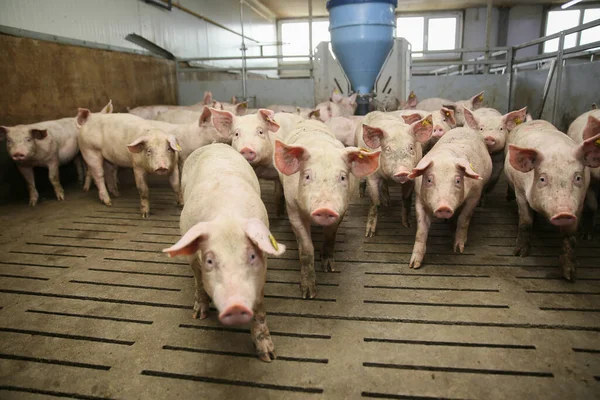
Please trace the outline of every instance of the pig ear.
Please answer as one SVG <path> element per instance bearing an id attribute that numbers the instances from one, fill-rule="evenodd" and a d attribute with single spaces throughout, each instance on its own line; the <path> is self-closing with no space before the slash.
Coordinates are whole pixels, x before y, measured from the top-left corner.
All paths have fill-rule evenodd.
<path id="1" fill-rule="evenodd" d="M 348 104 L 353 105 L 356 103 L 357 93 L 355 93 L 348 97 L 347 102 Z"/>
<path id="2" fill-rule="evenodd" d="M 175 151 L 179 152 L 181 151 L 181 147 L 179 145 L 175 136 L 173 135 L 169 135 L 167 141 L 168 139 L 169 146 Z"/>
<path id="3" fill-rule="evenodd" d="M 442 107 L 445 108 L 452 110 L 453 110 L 455 113 L 457 108 L 456 104 L 443 104 Z"/>
<path id="4" fill-rule="evenodd" d="M 247 102 L 242 102 L 236 105 L 236 113 L 238 116 L 242 116 L 246 114 L 248 106 Z"/>
<path id="5" fill-rule="evenodd" d="M 280 126 L 273 118 L 274 118 L 274 111 L 267 109 L 259 109 L 259 110 L 258 114 L 261 119 L 267 123 L 269 131 L 276 132 L 279 130 Z"/>
<path id="6" fill-rule="evenodd" d="M 416 113 L 409 115 L 402 115 L 402 119 L 403 119 L 405 123 L 410 125 L 418 121 L 422 118 L 420 114 Z"/>
<path id="7" fill-rule="evenodd" d="M 42 140 L 46 138 L 48 136 L 47 129 L 39 130 L 41 129 L 31 129 L 30 131 L 30 135 L 36 140 Z"/>
<path id="8" fill-rule="evenodd" d="M 484 100 L 484 91 L 481 92 L 471 98 L 470 101 L 472 105 L 472 109 L 475 110 L 479 109 L 482 105 Z"/>
<path id="9" fill-rule="evenodd" d="M 82 126 L 88 121 L 91 114 L 90 110 L 85 108 L 78 108 L 78 113 L 76 119 L 77 126 L 80 127 Z"/>
<path id="10" fill-rule="evenodd" d="M 291 175 L 297 172 L 300 168 L 300 163 L 309 159 L 310 155 L 304 147 L 300 146 L 289 146 L 278 140 L 275 140 L 275 153 L 274 157 L 275 165 L 278 171 L 285 175 Z"/>
<path id="11" fill-rule="evenodd" d="M 315 119 L 320 120 L 320 109 L 314 109 L 316 110 L 312 110 L 308 115 L 308 119 Z"/>
<path id="12" fill-rule="evenodd" d="M 464 116 L 468 126 L 472 129 L 475 130 L 479 129 L 480 125 L 479 120 L 469 108 L 465 107 L 464 108 Z"/>
<path id="13" fill-rule="evenodd" d="M 235 95 L 231 97 L 231 103 L 233 104 L 237 104 L 237 98 Z"/>
<path id="14" fill-rule="evenodd" d="M 201 126 L 206 123 L 210 123 L 210 122 L 212 115 L 210 108 L 206 106 L 204 106 L 200 117 L 199 120 L 199 126 Z"/>
<path id="15" fill-rule="evenodd" d="M 591 107 L 591 110 L 596 110 L 598 107 L 596 103 L 593 103 Z"/>
<path id="16" fill-rule="evenodd" d="M 376 149 L 381 147 L 381 142 L 387 137 L 387 133 L 381 129 L 376 127 L 372 127 L 368 125 L 364 124 L 362 125 L 363 131 L 363 140 L 368 147 L 372 149 Z"/>
<path id="17" fill-rule="evenodd" d="M 575 149 L 575 153 L 576 157 L 582 161 L 584 165 L 591 168 L 595 168 L 600 167 L 600 132 L 594 136 L 587 139 L 582 143 Z"/>
<path id="18" fill-rule="evenodd" d="M 233 114 L 227 111 L 222 111 L 215 108 L 210 108 L 212 119 L 213 124 L 219 133 L 220 133 L 225 137 L 231 137 L 231 131 L 234 119 L 235 118 Z"/>
<path id="19" fill-rule="evenodd" d="M 463 172 L 464 176 L 466 176 L 473 179 L 482 180 L 481 176 L 473 170 L 472 164 L 467 161 L 468 160 L 462 159 L 458 159 L 456 162 L 456 167 Z"/>
<path id="20" fill-rule="evenodd" d="M 339 93 L 336 91 L 335 90 L 332 94 L 331 99 L 332 102 L 339 103 L 343 100 L 343 96 Z"/>
<path id="21" fill-rule="evenodd" d="M 522 109 L 515 111 L 509 113 L 504 116 L 504 123 L 506 127 L 509 132 L 513 130 L 517 126 L 521 124 L 527 120 L 527 107 L 522 108 Z"/>
<path id="22" fill-rule="evenodd" d="M 443 107 L 440 111 L 444 119 L 450 126 L 452 128 L 456 126 L 456 122 L 454 110 L 449 108 Z"/>
<path id="23" fill-rule="evenodd" d="M 351 173 L 358 178 L 362 178 L 372 174 L 379 168 L 379 158 L 381 151 L 372 152 L 354 147 L 349 147 L 343 150 L 342 157 L 351 169 Z"/>
<path id="24" fill-rule="evenodd" d="M 532 171 L 543 159 L 543 155 L 534 149 L 522 148 L 511 144 L 509 147 L 509 161 L 512 167 L 521 172 L 526 173 Z"/>
<path id="25" fill-rule="evenodd" d="M 204 94 L 203 101 L 205 105 L 207 105 L 212 104 L 213 100 L 212 96 L 212 92 L 208 91 L 205 91 Z"/>
<path id="26" fill-rule="evenodd" d="M 109 100 L 109 101 L 100 112 L 101 113 L 103 113 L 108 114 L 113 113 L 114 109 L 112 102 L 112 99 Z"/>
<path id="27" fill-rule="evenodd" d="M 284 245 L 277 242 L 272 234 L 264 223 L 260 219 L 252 218 L 247 221 L 245 228 L 245 232 L 248 238 L 264 252 L 271 255 L 275 255 L 279 256 L 285 252 L 286 248 Z"/>
<path id="28" fill-rule="evenodd" d="M 421 143 L 426 142 L 431 136 L 433 132 L 433 126 L 432 115 L 430 114 L 419 121 L 415 122 L 411 125 L 411 132 L 414 136 L 417 141 Z"/>
<path id="29" fill-rule="evenodd" d="M 420 176 L 423 175 L 427 168 L 428 168 L 433 164 L 433 160 L 429 158 L 424 158 L 420 160 L 420 162 L 413 169 L 411 173 L 408 177 L 411 179 L 415 179 L 415 178 Z"/>
<path id="30" fill-rule="evenodd" d="M 177 243 L 170 247 L 162 250 L 163 253 L 168 253 L 170 257 L 181 255 L 193 255 L 198 251 L 201 241 L 206 240 L 211 231 L 211 222 L 200 222 L 195 225 L 186 232 Z"/>
<path id="31" fill-rule="evenodd" d="M 526 117 L 525 121 L 528 122 L 534 121 L 533 120 L 533 116 L 532 118 L 531 114 L 527 114 Z"/>
<path id="32" fill-rule="evenodd" d="M 212 107 L 218 110 L 224 110 L 224 108 L 223 104 L 215 100 L 213 100 L 212 103 Z"/>
<path id="33" fill-rule="evenodd" d="M 408 99 L 405 105 L 405 107 L 407 107 L 410 109 L 415 109 L 418 103 L 418 99 L 414 91 L 411 91 L 411 92 L 408 97 Z"/>
<path id="34" fill-rule="evenodd" d="M 0 126 L 0 141 L 4 140 L 5 139 L 7 134 L 8 134 L 8 128 L 4 126 Z"/>
<path id="35" fill-rule="evenodd" d="M 588 118 L 588 120 L 583 132 L 583 139 L 586 140 L 595 136 L 600 133 L 600 119 L 595 118 L 594 116 L 590 115 Z"/>
<path id="36" fill-rule="evenodd" d="M 149 138 L 146 136 L 141 136 L 131 143 L 127 145 L 129 152 L 133 153 L 137 153 L 141 152 L 144 148 Z"/>

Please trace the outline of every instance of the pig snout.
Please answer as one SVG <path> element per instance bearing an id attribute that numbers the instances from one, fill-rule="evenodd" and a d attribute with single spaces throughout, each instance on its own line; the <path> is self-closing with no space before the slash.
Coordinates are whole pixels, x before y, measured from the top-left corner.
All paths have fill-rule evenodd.
<path id="1" fill-rule="evenodd" d="M 25 160 L 26 157 L 25 154 L 18 152 L 16 152 L 11 155 L 11 156 L 14 161 L 21 161 Z"/>
<path id="2" fill-rule="evenodd" d="M 550 218 L 550 221 L 553 225 L 558 226 L 569 226 L 577 223 L 577 217 L 573 214 L 569 212 L 559 212 Z"/>
<path id="3" fill-rule="evenodd" d="M 251 162 L 255 160 L 257 156 L 256 152 L 251 148 L 247 147 L 245 147 L 240 151 L 241 154 L 247 161 Z"/>
<path id="4" fill-rule="evenodd" d="M 337 222 L 340 218 L 339 214 L 332 210 L 328 208 L 319 208 L 311 213 L 311 217 L 316 224 L 323 226 L 328 226 L 333 224 Z"/>
<path id="5" fill-rule="evenodd" d="M 155 169 L 155 172 L 159 175 L 164 175 L 168 173 L 169 172 L 169 168 L 167 168 L 167 164 L 164 162 L 160 162 Z"/>
<path id="6" fill-rule="evenodd" d="M 442 137 L 445 133 L 446 132 L 444 128 L 438 125 L 437 124 L 434 128 L 432 135 L 434 137 L 438 138 Z"/>
<path id="7" fill-rule="evenodd" d="M 496 139 L 492 136 L 487 136 L 486 138 L 485 136 L 485 141 L 487 145 L 487 146 L 492 147 L 496 145 Z"/>
<path id="8" fill-rule="evenodd" d="M 444 219 L 449 219 L 453 216 L 454 212 L 450 207 L 446 205 L 442 205 L 435 210 L 434 213 L 437 218 Z"/>
<path id="9" fill-rule="evenodd" d="M 225 325 L 237 325 L 246 324 L 252 321 L 253 316 L 253 312 L 249 308 L 241 304 L 237 303 L 226 307 L 224 311 L 219 315 L 219 320 Z"/>
<path id="10" fill-rule="evenodd" d="M 403 184 L 411 180 L 409 176 L 411 172 L 407 169 L 402 169 L 393 175 L 393 180 L 398 183 Z"/>

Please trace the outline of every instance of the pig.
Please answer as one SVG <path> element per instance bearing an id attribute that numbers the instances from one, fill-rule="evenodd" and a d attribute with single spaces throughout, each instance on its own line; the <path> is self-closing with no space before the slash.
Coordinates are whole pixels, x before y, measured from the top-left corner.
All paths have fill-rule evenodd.
<path id="1" fill-rule="evenodd" d="M 527 117 L 527 107 L 502 115 L 497 110 L 490 108 L 483 108 L 473 111 L 465 107 L 464 110 L 465 126 L 469 127 L 477 132 L 483 137 L 485 141 L 492 159 L 493 168 L 491 177 L 484 190 L 484 194 L 481 205 L 483 205 L 484 201 L 486 195 L 493 191 L 504 169 L 506 136 L 516 127 L 526 121 Z"/>
<path id="2" fill-rule="evenodd" d="M 393 182 L 400 184 L 402 188 L 403 203 L 402 214 L 402 226 L 410 227 L 409 219 L 414 182 L 408 178 L 412 170 L 422 157 L 421 143 L 426 142 L 432 134 L 433 130 L 432 118 L 431 114 L 409 125 L 405 124 L 403 120 L 386 113 L 375 111 L 366 116 L 356 131 L 356 141 L 358 146 L 381 151 L 378 170 L 367 177 L 367 186 L 371 202 L 366 228 L 365 237 L 371 237 L 375 235 L 378 219 L 378 212 L 381 202 L 381 197 L 384 183 Z"/>
<path id="3" fill-rule="evenodd" d="M 212 144 L 197 150 L 190 156 L 183 169 L 182 184 L 185 205 L 180 216 L 181 239 L 172 246 L 163 250 L 171 256 L 187 255 L 195 278 L 195 289 L 193 318 L 205 319 L 208 315 L 210 298 L 219 312 L 219 320 L 226 325 L 237 325 L 251 323 L 251 336 L 260 360 L 270 362 L 276 358 L 275 350 L 267 324 L 264 303 L 264 291 L 267 269 L 267 255 L 282 255 L 285 251 L 285 246 L 277 242 L 270 231 L 267 211 L 261 199 L 259 182 L 251 167 L 240 154 L 225 144 Z"/>
<path id="4" fill-rule="evenodd" d="M 111 166 L 133 168 L 136 183 L 140 196 L 140 207 L 142 218 L 149 217 L 150 208 L 146 178 L 146 174 L 168 175 L 171 186 L 175 192 L 177 204 L 184 205 L 180 189 L 178 159 L 178 154 L 181 150 L 176 138 L 153 126 L 153 121 L 148 121 L 131 114 L 106 114 L 93 115 L 86 109 L 79 109 L 77 120 L 80 130 L 77 140 L 84 159 L 87 164 L 99 192 L 100 199 L 106 206 L 111 206 L 112 202 L 107 190 L 104 174 L 105 159 Z"/>
<path id="5" fill-rule="evenodd" d="M 232 138 L 232 147 L 246 159 L 254 169 L 259 179 L 275 180 L 276 216 L 282 215 L 283 209 L 283 194 L 277 171 L 273 164 L 273 148 L 275 136 L 282 137 L 298 123 L 305 119 L 297 115 L 288 113 L 275 113 L 271 110 L 260 108 L 258 113 L 240 117 L 235 116 L 230 112 L 211 109 L 214 125 L 219 132 Z"/>
<path id="6" fill-rule="evenodd" d="M 417 108 L 418 102 L 419 104 L 418 99 L 414 91 L 411 91 L 406 101 L 401 103 L 400 106 L 399 110 L 416 110 Z"/>
<path id="7" fill-rule="evenodd" d="M 314 109 L 294 106 L 282 105 L 271 105 L 266 108 L 278 113 L 282 112 L 285 113 L 290 113 L 298 115 L 305 119 L 311 119 L 311 114 L 315 111 Z"/>
<path id="8" fill-rule="evenodd" d="M 323 122 L 327 121 L 330 118 L 336 116 L 344 116 L 348 117 L 354 115 L 357 107 L 356 99 L 357 95 L 356 93 L 346 97 L 335 91 L 334 91 L 329 101 L 320 103 L 314 108 L 320 110 L 320 117 Z"/>
<path id="9" fill-rule="evenodd" d="M 598 207 L 598 197 L 600 190 L 600 168 L 590 168 L 590 184 L 586 194 L 581 227 L 582 229 L 582 239 L 587 240 L 592 239 L 595 218 Z M 600 110 L 593 109 L 593 110 L 585 113 L 578 117 L 570 126 L 568 130 L 567 135 L 578 144 L 582 143 L 586 140 L 600 133 Z"/>
<path id="10" fill-rule="evenodd" d="M 464 116 L 464 107 L 468 108 L 471 110 L 476 110 L 480 108 L 484 100 L 484 93 L 483 91 L 467 100 L 454 101 L 438 98 L 434 98 L 426 99 L 418 103 L 416 108 L 420 110 L 429 111 L 433 111 L 441 109 L 443 107 L 453 109 L 455 113 L 455 118 L 459 127 L 464 126 L 466 123 Z"/>
<path id="11" fill-rule="evenodd" d="M 64 200 L 64 191 L 59 178 L 59 166 L 74 161 L 76 166 L 80 184 L 86 175 L 85 168 L 79 154 L 79 148 L 77 144 L 77 135 L 78 131 L 75 117 L 70 117 L 57 120 L 47 121 L 26 125 L 19 125 L 11 127 L 0 126 L 0 141 L 6 139 L 7 151 L 11 158 L 17 163 L 17 167 L 27 183 L 29 195 L 29 206 L 35 206 L 38 202 L 39 196 L 35 184 L 33 167 L 48 167 L 50 181 L 54 189 L 55 195 L 59 201 Z M 112 100 L 99 112 L 103 114 L 112 113 L 113 109 Z"/>
<path id="12" fill-rule="evenodd" d="M 248 112 L 248 102 L 232 103 L 219 102 L 215 101 L 212 107 L 218 109 L 231 112 L 233 114 L 239 116 L 245 116 Z"/>
<path id="13" fill-rule="evenodd" d="M 457 213 L 457 223 L 453 247 L 454 252 L 463 253 L 467 238 L 468 230 L 471 218 L 483 192 L 483 188 L 491 176 L 492 162 L 484 140 L 479 134 L 469 128 L 455 128 L 444 135 L 412 171 L 408 178 L 415 179 L 417 224 L 417 229 L 415 243 L 409 264 L 410 268 L 420 268 L 426 251 L 426 245 L 432 217 L 444 219 L 450 219 Z"/>
<path id="14" fill-rule="evenodd" d="M 327 120 L 325 123 L 339 141 L 343 143 L 346 147 L 357 146 L 356 137 L 355 133 L 362 120 L 364 119 L 364 116 L 352 116 L 350 117 L 333 117 Z"/>
<path id="15" fill-rule="evenodd" d="M 206 106 L 198 111 L 186 109 L 169 110 L 164 112 L 159 113 L 155 119 L 157 120 L 174 124 L 187 124 L 198 121 L 207 106 Z M 214 100 L 212 107 L 219 110 L 225 110 L 230 112 L 234 115 L 241 116 L 245 115 L 247 110 L 247 103 L 240 103 L 235 106 L 232 112 L 230 107 L 224 106 L 229 103 L 221 103 Z"/>
<path id="16" fill-rule="evenodd" d="M 546 121 L 538 120 L 521 124 L 510 133 L 507 141 L 508 149 L 505 161 L 505 173 L 509 186 L 515 191 L 519 214 L 519 224 L 517 240 L 513 255 L 524 257 L 528 256 L 531 246 L 530 241 L 533 222 L 533 211 L 539 213 L 554 225 L 559 227 L 563 235 L 562 250 L 559 261 L 564 278 L 572 282 L 575 278 L 576 267 L 575 246 L 575 235 L 583 207 L 586 193 L 590 183 L 590 168 L 600 168 L 600 133 L 593 131 L 579 144 Z"/>
<path id="17" fill-rule="evenodd" d="M 456 128 L 456 121 L 454 115 L 454 110 L 446 108 L 440 108 L 442 109 L 431 112 L 420 110 L 399 110 L 394 112 L 390 112 L 391 115 L 402 118 L 409 125 L 424 118 L 428 115 L 432 115 L 433 128 L 433 132 L 429 140 L 422 144 L 423 154 L 427 153 L 444 134 L 450 130 Z"/>
<path id="18" fill-rule="evenodd" d="M 301 295 L 304 299 L 316 297 L 316 291 L 314 249 L 311 237 L 311 222 L 324 227 L 324 236 L 321 254 L 321 263 L 323 271 L 334 271 L 334 248 L 337 231 L 347 209 L 350 196 L 353 190 L 351 175 L 358 178 L 366 177 L 377 170 L 380 151 L 368 152 L 355 147 L 346 147 L 334 137 L 332 132 L 322 123 L 312 120 L 306 120 L 297 125 L 286 137 L 284 142 L 276 139 L 274 161 L 283 186 L 288 217 L 298 242 L 300 263 L 300 281 Z"/>
<path id="19" fill-rule="evenodd" d="M 190 106 L 164 105 L 159 105 L 141 106 L 130 109 L 128 107 L 128 112 L 132 114 L 140 117 L 146 119 L 152 120 L 156 119 L 159 113 L 165 112 L 171 110 L 179 110 L 183 109 L 195 111 L 201 111 L 203 106 L 207 105 L 211 106 L 213 102 L 212 93 L 207 90 L 204 94 L 203 102 L 202 101 Z"/>

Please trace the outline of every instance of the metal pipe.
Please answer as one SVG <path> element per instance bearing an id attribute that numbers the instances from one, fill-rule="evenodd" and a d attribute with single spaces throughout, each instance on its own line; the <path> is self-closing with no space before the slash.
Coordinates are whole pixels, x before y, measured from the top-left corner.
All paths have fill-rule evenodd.
<path id="1" fill-rule="evenodd" d="M 309 60 L 312 66 L 313 60 L 313 17 L 312 0 L 308 0 L 308 16 L 309 38 Z M 311 68 L 310 74 L 310 78 L 313 78 L 313 72 Z"/>
<path id="2" fill-rule="evenodd" d="M 560 38 L 561 32 L 559 32 L 554 34 L 545 36 L 513 47 L 517 50 L 539 44 L 551 39 Z M 567 35 L 589 29 L 600 25 L 600 19 L 590 22 L 586 23 L 573 28 L 568 29 L 562 32 L 566 35 Z"/>
<path id="3" fill-rule="evenodd" d="M 564 55 L 567 55 L 584 51 L 600 47 L 600 41 L 593 42 L 583 45 L 572 47 L 568 49 L 564 49 L 563 52 Z M 547 53 L 536 56 L 528 57 L 516 60 L 514 61 L 517 63 L 522 63 L 549 59 L 557 57 L 559 52 L 555 52 Z"/>
<path id="4" fill-rule="evenodd" d="M 543 113 L 549 92 L 552 80 L 554 75 L 556 64 L 556 59 L 553 59 L 551 63 L 551 64 L 545 84 L 543 92 L 542 102 L 541 105 L 538 115 L 537 119 L 541 119 L 543 114 Z"/>
<path id="5" fill-rule="evenodd" d="M 512 100 L 513 78 L 513 68 L 514 52 L 511 47 L 507 55 L 507 65 L 506 69 L 507 75 L 507 112 L 510 112 L 512 109 Z"/>
<path id="6" fill-rule="evenodd" d="M 181 97 L 179 84 L 180 80 L 179 72 L 180 74 L 179 62 L 177 58 L 176 57 L 174 61 L 175 63 L 176 87 L 175 86 L 176 93 L 176 100 L 178 105 L 181 105 Z"/>
<path id="7" fill-rule="evenodd" d="M 186 58 L 182 58 L 179 60 L 183 62 L 198 61 L 216 61 L 235 60 L 239 60 L 242 58 L 239 56 L 230 56 L 226 57 L 206 57 Z M 246 56 L 246 60 L 263 59 L 274 59 L 297 58 L 306 58 L 310 56 L 303 53 L 303 55 L 275 55 L 253 56 Z"/>
<path id="8" fill-rule="evenodd" d="M 241 49 L 242 53 L 242 92 L 243 100 L 246 101 L 247 99 L 247 75 L 246 52 L 247 49 L 245 43 L 244 27 L 243 12 L 243 7 L 244 1 L 240 0 L 240 19 L 241 27 L 242 45 Z"/>
<path id="9" fill-rule="evenodd" d="M 304 64 L 302 65 L 279 66 L 247 67 L 247 71 L 258 71 L 281 70 L 309 70 L 313 67 L 309 64 Z M 180 72 L 215 72 L 242 71 L 242 67 L 222 67 L 218 68 L 180 68 Z"/>
<path id="10" fill-rule="evenodd" d="M 492 6 L 493 0 L 487 0 L 487 7 L 486 30 L 486 47 L 485 56 L 484 60 L 490 60 L 490 51 L 489 49 L 491 45 L 491 35 L 492 13 Z M 484 68 L 484 73 L 489 75 L 489 64 L 486 64 Z"/>
<path id="11" fill-rule="evenodd" d="M 562 31 L 559 40 L 558 56 L 556 60 L 557 66 L 557 70 L 556 83 L 554 97 L 553 105 L 552 122 L 555 126 L 558 126 L 558 114 L 560 102 L 559 102 L 563 70 L 563 56 L 565 37 L 565 31 Z"/>

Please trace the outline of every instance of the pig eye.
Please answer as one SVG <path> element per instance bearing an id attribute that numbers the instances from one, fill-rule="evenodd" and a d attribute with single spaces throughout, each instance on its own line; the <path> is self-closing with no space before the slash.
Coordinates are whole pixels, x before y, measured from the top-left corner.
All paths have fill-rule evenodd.
<path id="1" fill-rule="evenodd" d="M 461 182 L 461 178 L 460 176 L 456 176 L 455 179 L 456 186 L 457 184 L 458 186 Z"/>
<path id="2" fill-rule="evenodd" d="M 484 128 L 482 127 L 481 126 L 480 131 L 484 131 Z"/>
<path id="3" fill-rule="evenodd" d="M 239 132 L 237 129 L 234 134 L 235 137 L 239 137 Z"/>
<path id="4" fill-rule="evenodd" d="M 263 135 L 264 133 L 263 129 L 262 128 L 258 128 L 258 131 L 259 135 Z"/>
<path id="5" fill-rule="evenodd" d="M 501 126 L 500 131 L 503 131 L 503 127 L 502 128 Z"/>
<path id="6" fill-rule="evenodd" d="M 146 155 L 151 155 L 152 153 L 152 151 L 149 147 L 149 149 L 147 149 L 146 153 L 148 154 Z"/>
<path id="7" fill-rule="evenodd" d="M 583 178 L 581 174 L 580 173 L 576 173 L 575 177 L 575 181 L 578 185 L 579 184 L 583 181 Z"/>
<path id="8" fill-rule="evenodd" d="M 340 176 L 340 180 L 341 182 L 345 182 L 347 178 L 346 174 L 344 173 L 343 172 Z"/>
<path id="9" fill-rule="evenodd" d="M 408 147 L 408 149 L 410 153 L 414 153 L 414 147 L 411 143 Z"/>
<path id="10" fill-rule="evenodd" d="M 167 149 L 169 152 L 173 152 L 174 151 L 172 147 L 169 145 L 167 145 Z"/>
<path id="11" fill-rule="evenodd" d="M 540 185 L 545 186 L 547 184 L 548 180 L 547 176 L 545 174 L 541 174 L 538 180 Z"/>
<path id="12" fill-rule="evenodd" d="M 28 141 L 26 142 L 30 142 L 33 140 L 30 138 L 25 139 Z"/>

